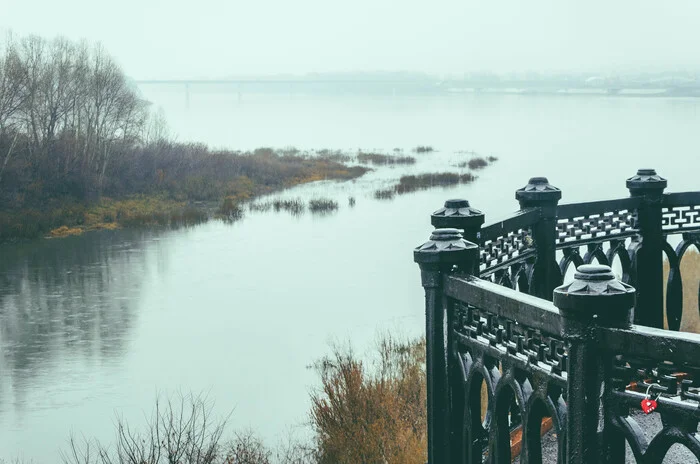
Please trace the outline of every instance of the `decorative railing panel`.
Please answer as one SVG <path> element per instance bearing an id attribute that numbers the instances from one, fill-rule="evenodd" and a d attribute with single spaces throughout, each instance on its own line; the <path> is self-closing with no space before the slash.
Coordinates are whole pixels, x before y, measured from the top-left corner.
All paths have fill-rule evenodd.
<path id="1" fill-rule="evenodd" d="M 557 248 L 559 249 L 575 245 L 579 246 L 602 241 L 630 237 L 638 233 L 636 226 L 636 208 L 639 202 L 634 198 L 627 198 L 619 200 L 561 205 L 557 207 Z"/>
<path id="2" fill-rule="evenodd" d="M 534 240 L 532 234 L 532 225 L 540 218 L 540 212 L 535 208 L 522 211 L 505 220 L 486 225 L 480 230 L 480 241 L 481 245 L 480 256 L 480 272 L 483 277 L 487 277 L 495 273 L 509 268 L 510 264 L 523 262 L 528 258 L 535 256 Z"/>
<path id="3" fill-rule="evenodd" d="M 451 339 L 453 416 L 458 430 L 455 437 L 453 462 L 481 462 L 485 456 L 494 456 L 492 462 L 509 462 L 516 456 L 511 456 L 511 432 L 519 428 L 523 437 L 520 456 L 531 456 L 530 462 L 536 462 L 536 456 L 543 454 L 540 438 L 542 419 L 551 418 L 555 435 L 558 441 L 558 453 L 563 459 L 565 434 L 567 358 L 565 343 L 561 336 L 561 320 L 558 310 L 548 302 L 506 289 L 499 285 L 487 281 L 450 278 L 445 282 L 445 294 L 449 297 L 448 306 L 453 316 Z M 482 384 L 486 389 L 486 398 L 482 398 Z M 481 409 L 487 409 L 482 421 Z"/>
<path id="4" fill-rule="evenodd" d="M 562 278 L 567 275 L 571 266 L 577 267 L 581 265 L 595 263 L 619 267 L 621 280 L 626 283 L 630 283 L 633 276 L 632 262 L 635 252 L 632 242 L 637 238 L 638 234 L 636 209 L 639 203 L 638 198 L 626 198 L 617 200 L 559 205 L 557 211 L 557 229 L 558 235 L 556 247 L 560 251 L 559 266 Z"/>

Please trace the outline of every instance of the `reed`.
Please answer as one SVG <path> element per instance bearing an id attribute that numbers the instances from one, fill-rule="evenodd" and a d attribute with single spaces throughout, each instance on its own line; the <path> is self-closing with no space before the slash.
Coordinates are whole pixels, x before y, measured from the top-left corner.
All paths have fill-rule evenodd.
<path id="1" fill-rule="evenodd" d="M 363 164 L 384 165 L 408 165 L 416 163 L 416 158 L 411 156 L 394 156 L 377 153 L 368 153 L 360 152 L 357 156 L 357 161 Z"/>
<path id="2" fill-rule="evenodd" d="M 476 178 L 473 174 L 467 173 L 463 174 L 459 174 L 447 172 L 441 173 L 429 173 L 417 175 L 409 175 L 401 177 L 398 184 L 394 188 L 397 194 L 402 194 L 427 189 L 439 186 L 446 186 L 469 183 L 473 182 Z"/>
<path id="3" fill-rule="evenodd" d="M 309 200 L 308 204 L 310 212 L 317 214 L 326 214 L 335 211 L 339 208 L 338 202 L 334 200 L 326 198 L 318 198 Z"/>
<path id="4" fill-rule="evenodd" d="M 391 188 L 389 189 L 384 189 L 376 190 L 374 193 L 374 198 L 377 199 L 382 200 L 393 199 L 396 193 L 396 192 L 395 188 Z"/>

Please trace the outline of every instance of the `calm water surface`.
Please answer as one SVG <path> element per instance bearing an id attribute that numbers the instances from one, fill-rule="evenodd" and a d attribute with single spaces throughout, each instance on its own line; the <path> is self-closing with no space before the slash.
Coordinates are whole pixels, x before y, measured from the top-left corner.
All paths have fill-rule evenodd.
<path id="1" fill-rule="evenodd" d="M 654 167 L 669 180 L 669 191 L 697 190 L 700 165 L 700 100 L 682 99 L 492 96 L 396 98 L 283 96 L 254 96 L 202 90 L 192 92 L 188 105 L 182 88 L 143 88 L 147 97 L 163 108 L 179 141 L 198 140 L 217 146 L 247 149 L 259 146 L 390 150 L 432 144 L 440 153 L 420 156 L 418 165 L 404 168 L 383 168 L 351 183 L 319 182 L 283 192 L 286 197 L 326 196 L 340 201 L 339 212 L 326 216 L 250 213 L 235 225 L 216 222 L 179 230 L 100 232 L 72 238 L 0 246 L 0 457 L 24 456 L 39 462 L 56 462 L 71 432 L 110 441 L 116 413 L 139 425 L 158 394 L 180 391 L 207 392 L 222 415 L 232 410 L 231 427 L 253 427 L 272 445 L 292 427 L 302 431 L 308 408 L 308 393 L 317 380 L 307 366 L 328 351 L 329 342 L 349 339 L 361 353 L 370 350 L 379 330 L 389 330 L 413 337 L 423 332 L 423 302 L 417 267 L 412 262 L 411 250 L 430 235 L 429 214 L 449 197 L 464 196 L 494 219 L 518 208 L 513 193 L 533 175 L 544 175 L 563 190 L 563 202 L 627 196 L 623 181 L 639 167 Z M 482 172 L 476 184 L 399 196 L 393 201 L 376 201 L 371 194 L 404 174 L 450 169 L 468 156 L 456 152 L 465 150 L 499 157 L 500 161 Z M 348 196 L 355 196 L 357 205 L 348 207 Z"/>

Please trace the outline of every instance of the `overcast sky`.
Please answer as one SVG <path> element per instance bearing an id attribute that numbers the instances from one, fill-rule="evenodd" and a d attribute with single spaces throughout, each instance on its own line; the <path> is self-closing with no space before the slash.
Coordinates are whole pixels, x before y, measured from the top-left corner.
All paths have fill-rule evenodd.
<path id="1" fill-rule="evenodd" d="M 0 0 L 0 29 L 11 29 L 17 34 L 35 33 L 47 37 L 59 35 L 102 42 L 124 67 L 128 75 L 138 78 L 218 77 L 227 75 L 345 71 L 411 70 L 442 74 L 489 70 L 497 72 L 598 70 L 604 72 L 624 72 L 638 70 L 700 70 L 700 0 L 645 1 L 595 0 L 582 1 L 408 0 L 116 0 Z"/>

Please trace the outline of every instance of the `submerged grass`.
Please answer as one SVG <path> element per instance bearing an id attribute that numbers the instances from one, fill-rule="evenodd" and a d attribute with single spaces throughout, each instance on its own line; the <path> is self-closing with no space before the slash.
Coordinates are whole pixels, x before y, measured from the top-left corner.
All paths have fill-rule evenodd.
<path id="1" fill-rule="evenodd" d="M 443 172 L 439 173 L 427 173 L 416 175 L 406 175 L 401 177 L 398 183 L 391 187 L 386 189 L 379 189 L 374 192 L 374 198 L 381 200 L 393 199 L 396 194 L 404 194 L 436 187 L 470 183 L 476 179 L 476 176 L 470 173 L 461 174 L 449 172 Z"/>
<path id="2" fill-rule="evenodd" d="M 483 157 L 481 156 L 477 156 L 476 152 L 457 152 L 460 153 L 464 153 L 469 154 L 473 156 L 470 160 L 466 161 L 459 162 L 455 167 L 462 168 L 467 168 L 474 170 L 480 170 L 498 160 L 498 158 L 494 156 Z"/>
<path id="3" fill-rule="evenodd" d="M 335 211 L 339 208 L 338 202 L 334 200 L 326 198 L 318 198 L 309 200 L 308 205 L 311 213 L 320 214 L 326 214 Z"/>
<path id="4" fill-rule="evenodd" d="M 346 163 L 352 161 L 353 157 L 350 155 L 339 150 L 321 149 L 316 151 L 316 158 L 320 159 L 342 163 Z"/>
<path id="5" fill-rule="evenodd" d="M 410 175 L 402 176 L 397 184 L 390 188 L 386 189 L 379 189 L 374 192 L 374 198 L 382 200 L 391 199 L 397 194 L 404 194 L 436 187 L 470 183 L 477 177 L 470 173 L 460 174 L 447 172 L 441 173 L 428 173 L 417 175 Z"/>
<path id="6" fill-rule="evenodd" d="M 305 204 L 303 200 L 299 198 L 295 198 L 293 199 L 279 199 L 273 200 L 272 205 L 276 212 L 282 211 L 286 211 L 295 216 L 303 214 L 305 210 Z"/>
<path id="7" fill-rule="evenodd" d="M 485 167 L 489 164 L 487 160 L 486 159 L 479 157 L 475 157 L 477 158 L 473 158 L 468 161 L 467 165 L 470 169 L 475 170 L 481 169 Z"/>
<path id="8" fill-rule="evenodd" d="M 360 152 L 357 156 L 357 161 L 364 164 L 383 165 L 408 165 L 416 163 L 416 158 L 411 156 L 394 156 L 377 153 L 368 153 Z"/>
<path id="9" fill-rule="evenodd" d="M 377 199 L 382 200 L 386 200 L 393 199 L 396 194 L 396 190 L 393 188 L 389 188 L 391 189 L 384 189 L 376 190 L 374 193 L 374 198 Z"/>
<path id="10" fill-rule="evenodd" d="M 439 186 L 446 186 L 459 184 L 470 183 L 477 178 L 472 173 L 459 174 L 447 172 L 441 173 L 429 173 L 417 175 L 412 175 L 402 176 L 395 187 L 396 193 L 401 194 L 412 192 L 419 190 L 427 189 Z"/>

